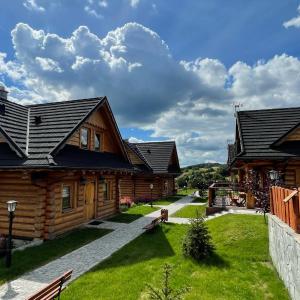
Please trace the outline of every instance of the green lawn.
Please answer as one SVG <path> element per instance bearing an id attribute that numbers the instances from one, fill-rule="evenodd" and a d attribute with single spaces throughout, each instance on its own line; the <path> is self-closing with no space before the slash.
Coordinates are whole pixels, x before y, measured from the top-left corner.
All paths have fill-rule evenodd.
<path id="1" fill-rule="evenodd" d="M 186 206 L 174 213 L 171 217 L 191 218 L 195 218 L 197 216 L 196 212 L 198 209 L 199 214 L 205 214 L 206 206 L 207 205 L 186 205 Z"/>
<path id="2" fill-rule="evenodd" d="M 164 224 L 152 233 L 145 233 L 121 249 L 95 268 L 72 283 L 63 293 L 62 299 L 78 299 L 125 300 L 147 299 L 146 282 L 160 288 L 161 276 L 161 270 L 164 263 L 170 263 L 174 269 L 171 283 L 178 288 L 187 284 L 193 289 L 185 296 L 185 300 L 243 300 L 247 299 L 260 300 L 264 299 L 289 300 L 288 294 L 273 267 L 268 254 L 268 232 L 262 216 L 234 215 L 226 215 L 207 222 L 217 251 L 214 256 L 201 263 L 183 257 L 181 249 L 182 239 L 187 229 L 187 225 Z"/>
<path id="3" fill-rule="evenodd" d="M 151 206 L 143 205 L 134 205 L 134 206 L 123 212 L 111 218 L 107 219 L 108 221 L 124 223 L 130 223 L 139 218 L 150 213 L 159 209 L 160 208 L 156 207 L 151 208 Z"/>
<path id="4" fill-rule="evenodd" d="M 196 197 L 192 197 L 195 199 L 191 202 L 196 203 L 207 203 L 208 201 L 208 199 L 206 198 Z"/>
<path id="5" fill-rule="evenodd" d="M 179 189 L 177 193 L 178 194 L 182 195 L 183 196 L 190 195 L 196 191 L 196 189 L 188 188 L 182 188 L 184 189 Z"/>
<path id="6" fill-rule="evenodd" d="M 4 260 L 5 259 L 1 258 L 0 267 L 0 284 L 19 276 L 24 273 L 37 267 L 45 264 L 50 261 L 54 259 L 62 256 L 94 240 L 103 236 L 112 230 L 89 228 L 85 228 L 76 230 L 56 239 L 47 241 L 40 245 L 28 248 L 21 251 L 14 251 L 12 258 L 12 266 L 8 269 L 4 267 Z"/>
<path id="7" fill-rule="evenodd" d="M 175 196 L 170 196 L 157 200 L 154 201 L 153 204 L 158 205 L 168 205 L 173 203 L 177 201 L 183 197 L 185 196 L 183 195 L 173 195 Z"/>

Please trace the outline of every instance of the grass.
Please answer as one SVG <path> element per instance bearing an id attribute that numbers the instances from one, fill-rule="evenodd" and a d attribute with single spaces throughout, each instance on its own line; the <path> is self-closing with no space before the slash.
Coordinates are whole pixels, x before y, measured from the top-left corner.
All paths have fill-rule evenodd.
<path id="1" fill-rule="evenodd" d="M 192 197 L 194 198 L 192 202 L 195 203 L 207 203 L 208 201 L 208 199 L 206 198 L 196 197 Z"/>
<path id="2" fill-rule="evenodd" d="M 188 188 L 182 188 L 184 189 L 179 189 L 178 191 L 178 195 L 179 194 L 183 196 L 190 195 L 196 191 L 196 189 Z"/>
<path id="3" fill-rule="evenodd" d="M 262 216 L 234 215 L 226 215 L 207 222 L 217 251 L 211 258 L 199 263 L 182 256 L 181 245 L 188 225 L 165 224 L 159 227 L 152 233 L 145 233 L 118 251 L 105 261 L 75 281 L 63 292 L 62 299 L 75 299 L 127 300 L 146 299 L 147 291 L 145 287 L 147 283 L 157 287 L 161 286 L 162 267 L 165 262 L 172 265 L 174 269 L 171 281 L 172 285 L 178 287 L 188 285 L 193 289 L 186 295 L 185 300 L 240 300 L 249 299 L 253 300 L 270 299 L 289 300 L 288 294 L 272 265 L 268 253 L 268 231 Z"/>
<path id="4" fill-rule="evenodd" d="M 185 196 L 183 195 L 173 195 L 175 196 L 170 196 L 157 200 L 154 201 L 153 204 L 158 205 L 168 205 L 173 203 L 177 201 L 183 197 Z"/>
<path id="5" fill-rule="evenodd" d="M 143 205 L 136 205 L 123 212 L 118 214 L 115 216 L 108 219 L 108 221 L 114 222 L 125 223 L 130 223 L 139 218 L 150 213 L 159 209 L 158 207 L 154 207 Z"/>
<path id="6" fill-rule="evenodd" d="M 94 240 L 103 236 L 112 231 L 105 229 L 83 228 L 69 233 L 56 239 L 47 241 L 40 245 L 28 248 L 21 251 L 14 251 L 12 258 L 12 266 L 8 269 L 4 267 L 4 260 L 2 257 L 0 264 L 0 284 L 19 276 L 24 273 L 45 264 L 54 259 L 62 256 Z"/>
<path id="7" fill-rule="evenodd" d="M 174 213 L 171 217 L 190 218 L 195 218 L 197 215 L 197 209 L 200 215 L 201 214 L 205 214 L 206 206 L 207 205 L 186 205 L 186 206 Z"/>

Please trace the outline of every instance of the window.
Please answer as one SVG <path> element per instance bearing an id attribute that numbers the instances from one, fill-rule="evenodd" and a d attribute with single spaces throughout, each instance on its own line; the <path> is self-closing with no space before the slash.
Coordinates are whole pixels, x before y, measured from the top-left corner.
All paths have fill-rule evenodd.
<path id="1" fill-rule="evenodd" d="M 63 184 L 62 189 L 62 211 L 67 210 L 72 208 L 72 190 L 71 185 L 67 185 Z"/>
<path id="2" fill-rule="evenodd" d="M 95 133 L 94 138 L 94 150 L 97 151 L 101 151 L 101 135 L 99 133 Z"/>
<path id="3" fill-rule="evenodd" d="M 110 184 L 109 182 L 105 182 L 103 185 L 103 197 L 104 201 L 109 201 L 110 199 Z"/>
<path id="4" fill-rule="evenodd" d="M 87 128 L 82 128 L 81 131 L 80 141 L 81 143 L 81 148 L 86 149 L 88 149 L 89 143 L 89 129 Z"/>

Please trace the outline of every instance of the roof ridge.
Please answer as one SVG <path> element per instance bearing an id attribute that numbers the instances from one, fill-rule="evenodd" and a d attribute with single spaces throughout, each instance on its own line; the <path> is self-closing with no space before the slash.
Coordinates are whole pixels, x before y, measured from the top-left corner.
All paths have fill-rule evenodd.
<path id="1" fill-rule="evenodd" d="M 275 111 L 294 109 L 300 109 L 300 107 L 298 106 L 294 107 L 281 107 L 273 108 L 257 109 L 243 110 L 237 111 L 238 114 L 248 112 L 252 112 L 269 111 Z"/>
<path id="2" fill-rule="evenodd" d="M 99 97 L 85 98 L 79 99 L 75 99 L 59 101 L 49 102 L 42 103 L 36 104 L 32 104 L 26 105 L 23 107 L 29 108 L 34 107 L 38 107 L 42 106 L 60 104 L 64 103 L 77 102 L 88 100 L 99 100 L 99 101 L 104 99 L 105 97 L 106 96 L 103 96 Z"/>
<path id="3" fill-rule="evenodd" d="M 174 140 L 171 140 L 167 141 L 155 141 L 151 142 L 153 141 L 141 142 L 132 142 L 134 143 L 128 142 L 131 144 L 140 145 L 138 144 L 143 144 L 158 143 L 175 143 L 175 142 Z"/>
<path id="4" fill-rule="evenodd" d="M 1 98 L 0 97 L 0 101 L 5 104 L 13 104 L 25 109 L 28 109 L 28 106 L 18 103 L 14 101 L 9 100 L 5 100 Z"/>
<path id="5" fill-rule="evenodd" d="M 30 127 L 30 108 L 28 108 L 27 121 L 27 125 L 26 138 L 26 142 L 25 153 L 28 157 L 29 151 L 29 143 Z"/>

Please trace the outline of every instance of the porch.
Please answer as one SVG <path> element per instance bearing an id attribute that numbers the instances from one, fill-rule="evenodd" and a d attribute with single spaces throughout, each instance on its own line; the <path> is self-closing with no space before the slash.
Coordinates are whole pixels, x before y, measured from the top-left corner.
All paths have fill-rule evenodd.
<path id="1" fill-rule="evenodd" d="M 253 197 L 245 192 L 238 183 L 226 181 L 227 182 L 215 182 L 209 186 L 208 191 L 208 207 L 219 207 L 224 208 L 228 207 L 232 209 L 237 208 L 254 208 L 254 201 Z"/>

